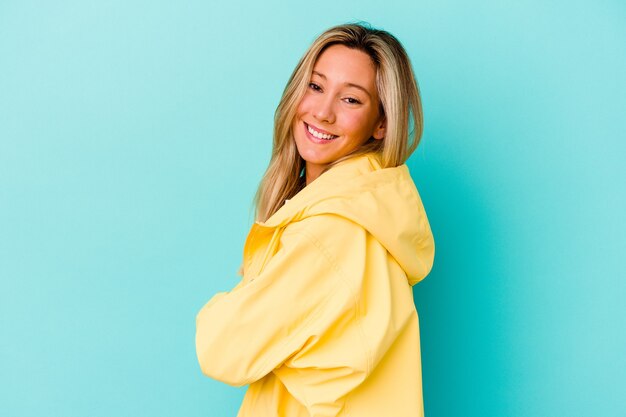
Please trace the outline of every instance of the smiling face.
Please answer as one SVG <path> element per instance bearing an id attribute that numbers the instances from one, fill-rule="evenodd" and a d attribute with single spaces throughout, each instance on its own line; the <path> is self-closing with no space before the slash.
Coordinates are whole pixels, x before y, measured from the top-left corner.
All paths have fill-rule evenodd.
<path id="1" fill-rule="evenodd" d="M 319 176 L 327 165 L 358 148 L 371 137 L 380 140 L 385 136 L 384 118 L 379 114 L 379 99 L 375 83 L 376 68 L 370 57 L 360 50 L 352 49 L 340 44 L 336 44 L 327 48 L 318 58 L 314 66 L 312 76 L 306 92 L 298 106 L 292 128 L 298 153 L 306 162 L 306 183 L 308 184 Z"/>

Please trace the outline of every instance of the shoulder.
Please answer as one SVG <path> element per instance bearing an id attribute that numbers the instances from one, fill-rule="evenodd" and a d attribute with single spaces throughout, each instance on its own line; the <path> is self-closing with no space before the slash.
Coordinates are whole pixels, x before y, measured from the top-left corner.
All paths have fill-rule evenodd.
<path id="1" fill-rule="evenodd" d="M 305 236 L 312 240 L 320 243 L 326 245 L 334 246 L 355 241 L 363 237 L 366 232 L 362 226 L 341 215 L 329 213 L 325 213 L 307 217 L 297 222 L 293 222 L 286 226 L 283 235 L 287 237 L 293 235 Z"/>
<path id="2" fill-rule="evenodd" d="M 352 269 L 355 264 L 363 264 L 363 259 L 367 256 L 366 251 L 367 232 L 363 227 L 342 216 L 328 213 L 311 216 L 296 222 L 290 223 L 285 229 L 281 237 L 281 243 L 283 247 L 299 248 L 306 251 L 308 247 L 309 253 L 298 253 L 304 258 L 317 256 L 329 262 L 340 274 L 345 276 L 347 271 Z"/>

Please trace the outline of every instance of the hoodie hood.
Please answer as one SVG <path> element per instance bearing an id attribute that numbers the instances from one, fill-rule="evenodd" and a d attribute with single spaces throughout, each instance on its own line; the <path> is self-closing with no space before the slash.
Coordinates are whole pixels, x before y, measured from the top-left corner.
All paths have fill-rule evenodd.
<path id="1" fill-rule="evenodd" d="M 321 175 L 284 204 L 277 212 L 264 222 L 255 222 L 258 226 L 280 229 L 292 222 L 296 222 L 308 217 L 323 214 L 334 214 L 345 218 L 360 225 L 378 240 L 394 258 L 405 272 L 410 285 L 414 285 L 429 274 L 434 260 L 434 240 L 421 199 L 406 164 L 397 167 L 383 168 L 376 154 L 369 153 L 351 158 L 336 165 Z"/>

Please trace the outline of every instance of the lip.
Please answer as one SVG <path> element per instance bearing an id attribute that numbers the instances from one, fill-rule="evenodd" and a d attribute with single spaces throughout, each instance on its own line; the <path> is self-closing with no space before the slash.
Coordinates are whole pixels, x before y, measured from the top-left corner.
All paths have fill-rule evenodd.
<path id="1" fill-rule="evenodd" d="M 332 136 L 337 136 L 332 133 L 319 128 L 317 126 L 304 122 L 305 124 L 311 127 L 315 130 L 321 133 L 325 134 L 334 135 Z"/>
<path id="2" fill-rule="evenodd" d="M 308 124 L 305 122 L 303 122 L 303 126 L 306 136 L 313 142 L 317 144 L 325 144 L 332 143 L 338 136 L 336 138 L 328 140 L 324 139 L 320 139 L 314 136 L 309 132 L 308 128 Z M 332 133 L 323 130 L 311 125 L 312 128 L 322 133 L 331 134 L 332 136 Z"/>

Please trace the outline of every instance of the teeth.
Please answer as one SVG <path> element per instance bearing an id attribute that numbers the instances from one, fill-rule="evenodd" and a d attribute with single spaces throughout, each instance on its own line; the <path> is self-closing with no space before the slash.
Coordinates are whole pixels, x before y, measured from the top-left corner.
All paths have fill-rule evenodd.
<path id="1" fill-rule="evenodd" d="M 335 135 L 331 135 L 325 134 L 318 132 L 312 128 L 308 125 L 307 124 L 307 128 L 310 133 L 314 136 L 318 138 L 323 139 L 329 140 L 334 138 L 336 137 Z"/>

